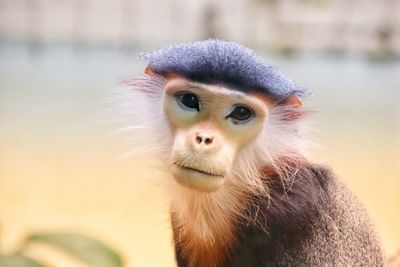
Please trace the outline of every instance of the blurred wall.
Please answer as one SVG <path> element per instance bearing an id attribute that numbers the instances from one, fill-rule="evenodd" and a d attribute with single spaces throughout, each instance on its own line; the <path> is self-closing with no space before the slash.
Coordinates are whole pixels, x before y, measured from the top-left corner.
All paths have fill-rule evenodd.
<path id="1" fill-rule="evenodd" d="M 375 53 L 382 52 L 400 54 L 400 0 L 304 0 L 300 1 L 290 0 L 221 0 L 217 1 L 205 0 L 182 1 L 176 0 L 157 1 L 153 0 L 120 0 L 116 1 L 104 0 L 0 0 L 0 38 L 4 40 L 39 42 L 73 42 L 83 44 L 118 44 L 122 45 L 155 44 L 215 37 L 233 40 L 267 49 L 280 49 L 292 51 L 330 51 L 338 53 L 350 52 L 357 53 Z"/>

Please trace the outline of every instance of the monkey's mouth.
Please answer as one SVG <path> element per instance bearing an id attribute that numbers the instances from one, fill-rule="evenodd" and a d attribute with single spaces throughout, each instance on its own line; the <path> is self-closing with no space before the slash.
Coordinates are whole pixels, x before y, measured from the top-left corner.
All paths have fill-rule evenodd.
<path id="1" fill-rule="evenodd" d="M 203 174 L 205 175 L 214 177 L 219 178 L 223 178 L 224 176 L 225 175 L 215 172 L 206 171 L 201 169 L 200 169 L 189 166 L 182 165 L 177 163 L 178 162 L 174 162 L 173 164 L 178 167 L 182 169 L 191 171 Z"/>
<path id="2" fill-rule="evenodd" d="M 225 180 L 225 176 L 221 172 L 217 172 L 217 170 L 211 170 L 208 168 L 201 168 L 201 169 L 197 166 L 189 166 L 185 164 L 181 164 L 180 162 L 173 162 L 171 171 L 173 176 L 176 181 L 180 184 L 191 189 L 206 192 L 211 192 L 216 190 L 222 186 Z"/>

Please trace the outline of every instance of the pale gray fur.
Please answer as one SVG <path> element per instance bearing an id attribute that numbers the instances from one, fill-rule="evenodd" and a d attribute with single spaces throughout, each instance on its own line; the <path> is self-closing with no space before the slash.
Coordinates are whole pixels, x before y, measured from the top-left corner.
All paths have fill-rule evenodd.
<path id="1" fill-rule="evenodd" d="M 208 84 L 222 83 L 233 89 L 245 92 L 255 92 L 264 93 L 278 100 L 283 100 L 294 94 L 301 96 L 307 93 L 305 89 L 296 85 L 293 81 L 289 79 L 273 66 L 268 64 L 260 57 L 248 48 L 236 43 L 219 40 L 211 39 L 209 40 L 178 44 L 146 54 L 145 57 L 148 61 L 148 65 L 157 73 L 163 75 L 167 73 L 174 73 L 182 75 L 188 79 Z"/>
<path id="2" fill-rule="evenodd" d="M 331 200 L 326 211 L 322 211 L 322 216 L 313 228 L 311 238 L 303 242 L 301 247 L 296 254 L 296 262 L 301 262 L 306 266 L 368 266 L 373 267 L 384 266 L 388 266 L 386 257 L 382 250 L 381 244 L 373 225 L 365 209 L 349 189 L 339 180 L 333 176 L 331 182 L 327 190 Z M 285 255 L 282 264 L 288 266 L 292 261 L 291 256 Z"/>

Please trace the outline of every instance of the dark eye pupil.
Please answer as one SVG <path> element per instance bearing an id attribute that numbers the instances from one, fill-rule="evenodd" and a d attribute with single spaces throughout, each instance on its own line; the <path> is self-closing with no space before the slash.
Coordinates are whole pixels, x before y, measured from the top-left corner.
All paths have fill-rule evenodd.
<path id="1" fill-rule="evenodd" d="M 229 117 L 240 121 L 244 121 L 248 119 L 252 116 L 252 111 L 248 108 L 244 106 L 238 106 L 230 113 Z"/>
<path id="2" fill-rule="evenodd" d="M 183 104 L 187 107 L 192 108 L 190 109 L 195 109 L 199 111 L 199 104 L 198 99 L 196 95 L 191 93 L 186 93 L 181 95 L 180 99 L 182 103 Z"/>

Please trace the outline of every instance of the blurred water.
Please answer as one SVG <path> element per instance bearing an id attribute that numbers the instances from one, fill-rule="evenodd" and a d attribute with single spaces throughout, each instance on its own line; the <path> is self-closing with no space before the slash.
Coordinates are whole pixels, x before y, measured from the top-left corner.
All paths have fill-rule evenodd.
<path id="1" fill-rule="evenodd" d="M 114 184 L 118 175 L 130 178 L 132 173 L 137 173 L 138 165 L 124 166 L 126 173 L 119 173 L 114 169 L 107 170 L 104 164 L 117 156 L 113 141 L 109 137 L 110 129 L 98 122 L 104 108 L 104 101 L 118 82 L 130 76 L 143 71 L 145 64 L 137 58 L 144 49 L 127 50 L 120 48 L 80 48 L 64 46 L 52 46 L 33 51 L 24 46 L 11 46 L 1 45 L 0 50 L 0 208 L 17 210 L 0 214 L 2 221 L 15 222 L 15 211 L 27 223 L 38 220 L 36 213 L 43 207 L 43 203 L 34 201 L 52 202 L 55 198 L 71 211 L 85 209 L 110 222 L 100 229 L 110 229 L 109 237 L 119 233 L 121 243 L 128 244 L 131 239 L 140 241 L 133 251 L 121 244 L 127 255 L 134 257 L 147 257 L 137 252 L 146 248 L 139 245 L 146 242 L 148 248 L 154 245 L 150 242 L 158 239 L 158 235 L 151 233 L 152 229 L 142 229 L 144 235 L 127 236 L 123 229 L 114 226 L 122 220 L 117 215 L 112 222 L 113 213 L 103 216 L 102 212 L 108 208 L 100 209 L 98 203 L 105 199 L 120 198 L 109 191 L 107 197 L 95 195 L 111 188 L 125 187 L 126 195 L 133 195 L 127 186 Z M 305 105 L 318 112 L 312 117 L 323 149 L 312 156 L 318 161 L 329 164 L 357 194 L 366 205 L 377 224 L 387 251 L 393 251 L 400 246 L 399 216 L 400 195 L 400 62 L 374 62 L 355 57 L 335 57 L 320 55 L 301 55 L 289 57 L 268 54 L 264 55 L 267 62 L 278 67 L 290 77 L 314 93 L 305 101 Z M 138 224 L 146 215 L 142 210 L 140 219 L 125 218 L 132 227 L 147 227 Z M 151 256 L 141 266 L 161 266 L 157 263 L 150 264 Z M 77 183 L 82 191 L 72 198 L 70 194 L 75 191 Z M 60 216 L 65 215 L 64 211 L 54 204 Z M 103 176 L 103 184 L 92 184 Z M 85 212 L 78 212 L 77 217 L 85 217 Z M 123 199 L 125 208 L 129 209 L 130 205 Z M 49 216 L 44 209 L 41 216 Z M 28 199 L 21 197 L 32 194 Z M 163 263 L 164 255 L 158 260 Z M 112 205 L 107 209 L 115 210 Z M 101 225 L 101 221 L 92 223 Z M 69 192 L 68 181 L 71 187 Z"/>

